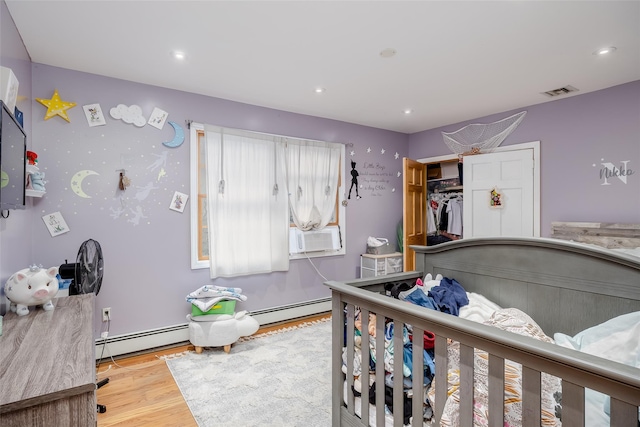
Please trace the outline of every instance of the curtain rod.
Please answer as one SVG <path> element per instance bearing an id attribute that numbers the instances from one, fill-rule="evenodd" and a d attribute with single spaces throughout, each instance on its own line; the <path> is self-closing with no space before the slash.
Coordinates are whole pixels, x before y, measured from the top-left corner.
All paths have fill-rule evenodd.
<path id="1" fill-rule="evenodd" d="M 351 142 L 332 142 L 334 143 L 341 144 L 351 148 L 355 145 Z M 193 123 L 193 119 L 186 119 L 185 122 L 188 129 L 190 129 L 191 124 Z M 262 132 L 252 131 L 250 130 L 245 130 L 245 131 L 249 132 L 264 133 Z M 277 136 L 284 137 L 286 138 L 287 136 L 278 135 L 270 134 L 271 135 Z M 291 138 L 302 139 L 304 138 L 292 137 L 288 136 Z M 321 142 L 329 142 L 327 141 L 318 141 Z"/>

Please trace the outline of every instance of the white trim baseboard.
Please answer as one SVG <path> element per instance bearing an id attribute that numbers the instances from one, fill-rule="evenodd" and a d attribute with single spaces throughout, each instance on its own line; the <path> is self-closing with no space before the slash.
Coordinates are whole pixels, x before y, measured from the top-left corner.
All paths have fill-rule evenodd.
<path id="1" fill-rule="evenodd" d="M 107 359 L 112 356 L 116 356 L 148 350 L 153 348 L 167 346 L 189 341 L 188 323 L 184 323 L 167 327 L 119 335 L 110 336 L 105 339 L 101 338 L 95 340 L 96 349 L 95 353 L 96 359 Z M 250 312 L 251 316 L 262 326 L 331 311 L 331 298 L 321 298 L 323 299 L 312 300 L 296 304 L 275 307 Z"/>

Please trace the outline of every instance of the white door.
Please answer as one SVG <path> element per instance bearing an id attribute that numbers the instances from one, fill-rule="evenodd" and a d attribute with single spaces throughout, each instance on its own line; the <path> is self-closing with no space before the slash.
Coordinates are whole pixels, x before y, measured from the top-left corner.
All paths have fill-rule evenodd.
<path id="1" fill-rule="evenodd" d="M 534 162 L 533 149 L 525 149 L 477 155 L 465 156 L 463 162 L 463 209 L 464 237 L 510 236 L 527 237 L 535 237 L 534 216 Z M 490 201 L 493 188 L 500 194 L 501 207 L 492 207 Z"/>

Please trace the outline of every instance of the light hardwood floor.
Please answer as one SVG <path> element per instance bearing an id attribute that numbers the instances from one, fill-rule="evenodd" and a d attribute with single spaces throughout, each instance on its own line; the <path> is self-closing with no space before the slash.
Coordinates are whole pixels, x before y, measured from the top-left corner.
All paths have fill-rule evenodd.
<path id="1" fill-rule="evenodd" d="M 104 360 L 97 369 L 97 379 L 109 378 L 109 383 L 97 390 L 97 403 L 107 406 L 107 412 L 97 415 L 99 427 L 117 426 L 154 427 L 198 427 L 164 360 L 159 357 L 189 351 L 196 351 L 191 344 L 151 351 L 134 356 Z M 291 326 L 306 322 L 330 317 L 330 313 L 328 313 L 259 328 L 258 334 Z M 229 355 L 233 358 L 233 346 Z"/>

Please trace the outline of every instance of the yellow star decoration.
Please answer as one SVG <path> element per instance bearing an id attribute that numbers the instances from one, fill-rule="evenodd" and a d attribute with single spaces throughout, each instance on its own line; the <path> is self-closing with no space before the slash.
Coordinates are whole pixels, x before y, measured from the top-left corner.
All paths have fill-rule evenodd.
<path id="1" fill-rule="evenodd" d="M 44 118 L 44 120 L 47 120 L 54 116 L 58 115 L 68 122 L 71 122 L 68 116 L 66 110 L 77 105 L 73 102 L 66 102 L 62 100 L 59 95 L 57 90 L 54 90 L 54 93 L 51 99 L 46 99 L 36 98 L 36 102 L 37 101 L 48 108 Z"/>

